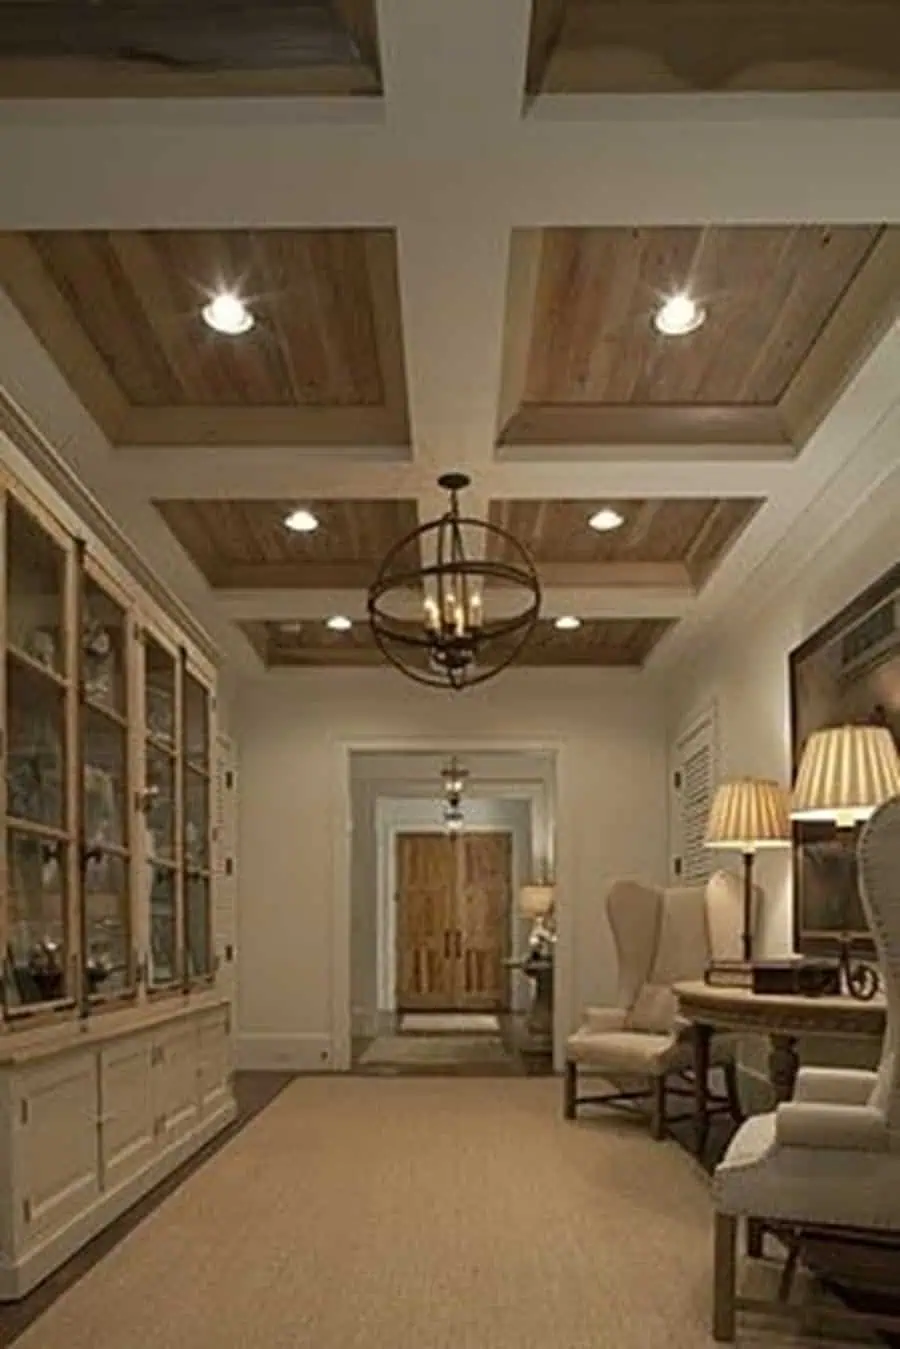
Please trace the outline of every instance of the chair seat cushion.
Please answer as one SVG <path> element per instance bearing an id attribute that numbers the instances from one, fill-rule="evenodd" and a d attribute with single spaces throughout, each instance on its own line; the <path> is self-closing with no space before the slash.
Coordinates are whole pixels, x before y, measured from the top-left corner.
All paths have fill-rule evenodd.
<path id="1" fill-rule="evenodd" d="M 690 1060 L 690 1047 L 680 1044 L 676 1037 L 625 1030 L 614 1032 L 595 1033 L 583 1026 L 567 1040 L 567 1057 L 576 1063 L 588 1065 L 614 1072 L 644 1076 L 655 1076 L 672 1070 L 683 1061 L 686 1067 Z"/>

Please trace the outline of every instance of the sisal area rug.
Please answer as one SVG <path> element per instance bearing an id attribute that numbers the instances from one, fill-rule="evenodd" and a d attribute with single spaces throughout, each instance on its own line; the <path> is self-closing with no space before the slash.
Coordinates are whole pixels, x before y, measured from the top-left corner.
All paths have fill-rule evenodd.
<path id="1" fill-rule="evenodd" d="M 15 1349 L 550 1349 L 709 1349 L 710 1211 L 706 1178 L 676 1144 L 653 1144 L 642 1127 L 612 1116 L 573 1124 L 560 1120 L 560 1083 L 545 1079 L 457 1079 L 332 1076 L 300 1079 L 177 1190 L 17 1340 Z M 754 1332 L 741 1334 L 740 1349 L 814 1343 Z"/>
<path id="2" fill-rule="evenodd" d="M 385 1066 L 462 1067 L 468 1065 L 507 1064 L 511 1062 L 510 1055 L 499 1036 L 477 1033 L 465 1035 L 444 1033 L 435 1035 L 398 1035 L 377 1037 L 359 1057 L 359 1066 L 369 1068 Z"/>
<path id="3" fill-rule="evenodd" d="M 499 1018 L 496 1014 L 482 1013 L 406 1013 L 401 1016 L 399 1029 L 403 1033 L 487 1033 L 498 1034 L 500 1030 Z"/>

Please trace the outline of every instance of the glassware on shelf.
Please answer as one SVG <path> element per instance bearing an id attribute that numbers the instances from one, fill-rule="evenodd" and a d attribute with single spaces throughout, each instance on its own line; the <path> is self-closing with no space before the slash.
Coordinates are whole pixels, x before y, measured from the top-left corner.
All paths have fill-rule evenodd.
<path id="1" fill-rule="evenodd" d="M 158 859 L 174 860 L 175 852 L 175 763 L 173 758 L 163 750 L 149 744 L 146 750 L 145 773 L 144 810 L 150 836 L 149 841 L 150 855 Z"/>
<path id="2" fill-rule="evenodd" d="M 67 948 L 65 914 L 67 849 L 64 844 L 12 829 L 7 831 L 8 908 L 8 942 L 6 954 L 7 998 L 12 1007 L 58 1000 L 66 995 Z"/>
<path id="3" fill-rule="evenodd" d="M 145 680 L 144 709 L 146 730 L 149 738 L 173 748 L 175 743 L 176 680 L 177 666 L 175 657 L 151 636 L 147 635 L 145 642 L 144 676 Z"/>
<path id="4" fill-rule="evenodd" d="M 34 675 L 13 659 L 7 662 L 7 813 L 11 817 L 58 829 L 63 828 L 65 803 L 64 774 L 65 693 L 64 688 Z"/>
<path id="5" fill-rule="evenodd" d="M 85 859 L 84 885 L 86 953 L 85 972 L 89 994 L 109 994 L 126 990 L 130 980 L 130 929 L 127 863 L 125 857 L 97 850 L 89 852 Z"/>
<path id="6" fill-rule="evenodd" d="M 183 751 L 186 763 L 202 772 L 209 773 L 209 695 L 205 687 L 191 675 L 186 674 L 184 684 L 184 744 Z"/>
<path id="7" fill-rule="evenodd" d="M 105 719 L 104 715 L 88 707 L 84 716 L 83 823 L 86 846 L 90 847 L 115 845 L 126 846 L 125 826 L 127 791 L 127 759 L 126 728 Z"/>
<path id="8" fill-rule="evenodd" d="M 127 702 L 125 673 L 126 613 L 107 593 L 90 577 L 85 580 L 81 641 L 82 674 L 84 694 L 89 703 L 108 710 L 121 716 L 125 715 Z"/>
<path id="9" fill-rule="evenodd" d="M 189 766 L 186 775 L 184 805 L 184 858 L 186 867 L 195 870 L 206 870 L 209 865 L 209 783 L 207 778 L 199 774 Z"/>
<path id="10" fill-rule="evenodd" d="M 150 864 L 150 951 L 148 981 L 151 987 L 170 984 L 179 978 L 177 954 L 177 937 L 175 869 L 157 864 Z"/>
<path id="11" fill-rule="evenodd" d="M 55 540 L 15 499 L 7 497 L 6 564 L 7 586 L 6 638 L 9 647 L 21 652 L 37 664 L 58 675 L 65 674 L 65 647 L 62 639 L 67 554 Z"/>
<path id="12" fill-rule="evenodd" d="M 186 953 L 189 975 L 202 976 L 211 973 L 210 912 L 210 886 L 208 876 L 189 873 L 186 878 L 185 895 L 186 919 Z"/>

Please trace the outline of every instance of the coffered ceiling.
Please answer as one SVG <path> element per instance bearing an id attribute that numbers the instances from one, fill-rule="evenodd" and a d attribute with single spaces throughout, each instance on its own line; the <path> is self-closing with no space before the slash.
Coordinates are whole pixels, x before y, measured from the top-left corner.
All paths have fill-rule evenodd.
<path id="1" fill-rule="evenodd" d="M 522 663 L 666 668 L 752 593 L 768 593 L 896 465 L 900 390 L 900 177 L 894 172 L 900 120 L 895 5 L 868 0 L 631 1 L 401 0 L 156 6 L 150 32 L 144 6 L 81 7 L 69 58 L 54 48 L 67 0 L 20 6 L 0 0 L 0 422 L 23 416 L 81 477 L 164 578 L 210 629 L 238 677 L 275 665 L 375 663 L 365 624 L 366 588 L 388 546 L 447 506 L 436 478 L 451 468 L 470 474 L 463 511 L 494 519 L 532 550 L 543 588 L 542 620 Z M 241 297 L 256 322 L 240 336 L 210 332 L 200 311 L 220 288 Z M 677 294 L 699 306 L 706 321 L 677 337 L 658 332 L 658 307 Z M 298 507 L 319 518 L 315 533 L 292 534 L 283 522 Z M 598 534 L 587 520 L 603 508 L 623 515 L 619 529 Z M 350 618 L 349 631 L 325 626 L 332 615 Z M 581 619 L 578 629 L 558 631 L 559 616 Z"/>
<path id="2" fill-rule="evenodd" d="M 72 96 L 180 97 L 262 95 L 377 95 L 380 87 L 374 0 L 256 0 L 251 4 L 236 4 L 234 0 L 158 0 L 152 5 L 137 3 L 86 3 L 82 0 L 0 0 L 0 83 L 8 95 L 30 98 Z"/>
<path id="3" fill-rule="evenodd" d="M 530 91 L 582 93 L 753 90 L 783 91 L 893 89 L 900 87 L 900 15 L 892 0 L 680 0 L 535 0 L 529 43 L 528 86 Z"/>
<path id="4" fill-rule="evenodd" d="M 407 444 L 408 428 L 394 234 L 387 230 L 231 230 L 207 231 L 47 231 L 0 235 L 0 282 L 113 443 L 182 443 L 254 445 L 275 437 L 287 444 Z M 257 319 L 250 333 L 225 341 L 202 322 L 202 307 L 220 290 L 241 292 Z"/>

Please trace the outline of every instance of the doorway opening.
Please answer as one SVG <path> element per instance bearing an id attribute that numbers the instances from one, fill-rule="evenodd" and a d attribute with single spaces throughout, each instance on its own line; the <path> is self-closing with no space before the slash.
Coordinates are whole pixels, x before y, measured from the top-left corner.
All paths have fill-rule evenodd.
<path id="1" fill-rule="evenodd" d="M 531 928 L 519 910 L 520 889 L 551 864 L 553 804 L 550 756 L 499 751 L 465 756 L 469 776 L 462 827 L 449 830 L 442 816 L 440 769 L 447 756 L 434 753 L 360 753 L 352 755 L 351 800 L 353 814 L 351 959 L 353 1063 L 355 1071 L 389 1073 L 420 1072 L 502 1075 L 550 1070 L 545 1045 L 537 1053 L 525 1029 L 532 988 L 517 968 Z"/>

